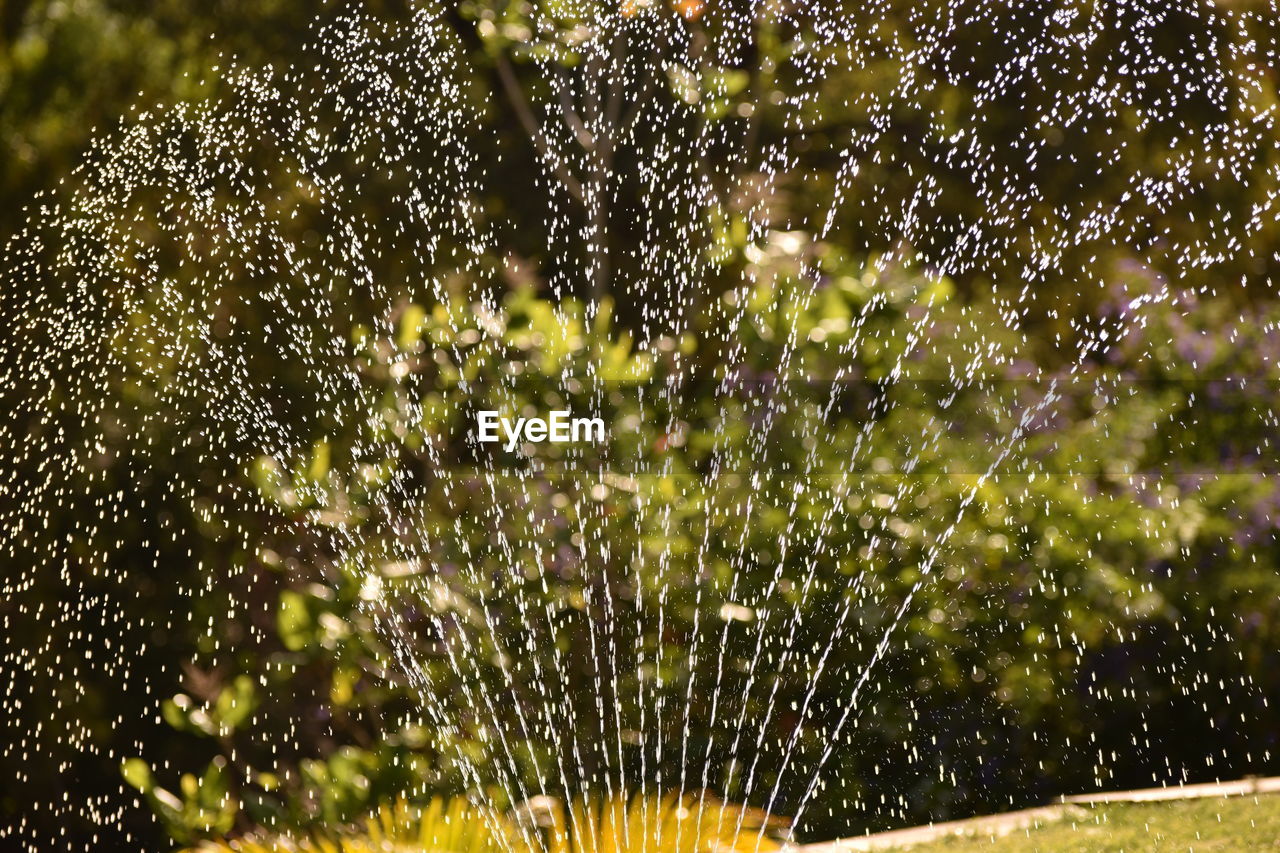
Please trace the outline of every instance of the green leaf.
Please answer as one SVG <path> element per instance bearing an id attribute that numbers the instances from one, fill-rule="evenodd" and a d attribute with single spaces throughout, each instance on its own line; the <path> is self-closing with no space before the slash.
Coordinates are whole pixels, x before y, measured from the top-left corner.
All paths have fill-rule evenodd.
<path id="1" fill-rule="evenodd" d="M 320 440 L 314 446 L 308 470 L 308 478 L 314 482 L 320 482 L 329 471 L 330 463 L 330 446 L 328 440 Z"/>
<path id="2" fill-rule="evenodd" d="M 153 775 L 147 763 L 139 758 L 131 758 L 123 762 L 121 766 L 121 775 L 128 784 L 143 793 L 150 793 L 155 787 Z"/>
<path id="3" fill-rule="evenodd" d="M 161 705 L 161 713 L 163 718 L 168 725 L 178 731 L 185 731 L 191 728 L 187 710 L 190 705 L 190 697 L 180 694 L 172 699 L 165 699 Z"/>
<path id="4" fill-rule="evenodd" d="M 248 719 L 256 707 L 256 700 L 253 680 L 248 675 L 240 675 L 229 685 L 221 691 L 215 703 L 215 710 L 219 724 L 223 729 L 232 730 Z"/>
<path id="5" fill-rule="evenodd" d="M 200 781 L 196 799 L 201 807 L 208 810 L 225 810 L 229 791 L 229 782 L 228 775 L 224 767 L 216 761 L 209 765 Z"/>
<path id="6" fill-rule="evenodd" d="M 199 780 L 192 773 L 183 773 L 180 779 L 180 789 L 184 800 L 189 802 L 193 801 L 197 798 L 199 791 Z"/>
<path id="7" fill-rule="evenodd" d="M 284 647 L 292 651 L 298 651 L 309 645 L 314 633 L 314 625 L 304 595 L 291 590 L 286 590 L 281 593 L 279 610 L 277 616 L 277 629 Z"/>
<path id="8" fill-rule="evenodd" d="M 416 303 L 405 307 L 400 320 L 400 325 L 397 343 L 401 350 L 412 350 L 421 339 L 422 329 L 427 316 L 425 309 Z"/>

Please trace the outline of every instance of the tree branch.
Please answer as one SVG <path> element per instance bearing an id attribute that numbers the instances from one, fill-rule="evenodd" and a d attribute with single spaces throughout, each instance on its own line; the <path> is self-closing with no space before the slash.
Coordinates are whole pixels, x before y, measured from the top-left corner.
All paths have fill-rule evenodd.
<path id="1" fill-rule="evenodd" d="M 505 93 L 520 123 L 545 161 L 549 165 L 564 188 L 580 203 L 584 203 L 584 192 L 581 184 L 557 156 L 542 130 L 522 90 L 509 61 L 505 54 L 499 52 L 496 57 L 496 65 L 499 78 Z"/>
<path id="2" fill-rule="evenodd" d="M 567 128 L 585 151 L 592 151 L 595 146 L 595 139 L 579 117 L 570 97 L 570 86 L 563 68 L 559 64 L 555 65 L 560 84 L 556 88 L 561 104 L 563 120 Z"/>

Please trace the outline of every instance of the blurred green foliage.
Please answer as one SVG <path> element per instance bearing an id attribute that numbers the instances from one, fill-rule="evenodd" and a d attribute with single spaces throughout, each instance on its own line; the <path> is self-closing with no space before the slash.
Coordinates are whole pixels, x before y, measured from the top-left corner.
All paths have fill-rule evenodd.
<path id="1" fill-rule="evenodd" d="M 250 672 L 273 713 L 256 713 L 228 737 L 221 762 L 240 755 L 241 801 L 249 822 L 285 826 L 348 822 L 388 796 L 466 788 L 458 751 L 485 766 L 484 711 L 464 712 L 462 729 L 443 733 L 422 715 L 423 697 L 396 663 L 423 667 L 432 689 L 466 704 L 482 689 L 535 709 L 563 708 L 588 743 L 569 770 L 571 787 L 597 777 L 609 760 L 590 745 L 598 677 L 615 696 L 659 695 L 678 716 L 647 720 L 679 743 L 686 672 L 748 702 L 744 715 L 753 738 L 771 689 L 780 708 L 797 708 L 816 682 L 809 715 L 775 714 L 758 745 L 758 783 L 748 789 L 730 751 L 738 707 L 713 720 L 704 704 L 692 707 L 688 755 L 709 757 L 713 784 L 757 804 L 774 786 L 789 738 L 809 761 L 824 748 L 857 679 L 903 602 L 911 601 L 828 764 L 805 826 L 815 836 L 1037 802 L 1059 792 L 1274 767 L 1265 704 L 1279 686 L 1265 650 L 1275 641 L 1280 590 L 1269 460 L 1257 453 L 1275 434 L 1269 411 L 1278 368 L 1275 307 L 1233 318 L 1220 301 L 1153 307 L 1105 357 L 1036 376 L 1004 354 L 1017 353 L 1017 337 L 973 316 L 992 307 L 956 301 L 949 283 L 885 262 L 862 266 L 819 244 L 826 284 L 810 298 L 785 262 L 762 260 L 744 318 L 746 361 L 723 362 L 723 340 L 695 332 L 639 356 L 603 310 L 591 325 L 572 302 L 554 307 L 525 290 L 512 291 L 500 313 L 461 300 L 429 308 L 404 302 L 385 336 L 356 325 L 360 370 L 379 401 L 378 416 L 321 437 L 297 458 L 261 457 L 247 473 L 267 506 L 264 536 L 246 567 L 269 614 L 232 612 L 214 597 L 215 637 L 248 637 L 256 620 L 260 641 L 212 644 L 195 658 L 204 672 Z M 475 408 L 533 412 L 595 405 L 612 425 L 609 445 L 568 460 L 563 445 L 531 445 L 489 467 L 466 441 Z M 753 615 L 776 640 L 795 622 L 792 672 L 750 669 L 755 636 L 729 609 L 760 598 L 777 568 L 783 538 L 782 608 Z M 808 438 L 756 444 L 761 391 L 717 393 L 726 371 L 767 370 L 794 339 L 794 376 L 772 392 L 785 402 L 773 434 Z M 520 648 L 543 659 L 512 674 L 484 664 L 458 677 L 424 608 L 479 645 L 468 666 Z M 601 673 L 591 642 L 609 634 L 667 668 L 665 689 L 625 665 Z M 227 728 L 220 708 L 251 709 L 232 682 L 205 712 L 165 710 L 175 727 L 214 738 Z M 408 528 L 436 565 L 469 568 L 424 581 L 392 542 Z M 368 605 L 371 568 L 409 652 L 390 650 Z M 628 746 L 627 772 L 680 777 L 682 754 L 645 755 Z M 821 678 L 798 650 L 825 646 L 844 607 L 844 628 Z M 613 614 L 603 605 L 605 585 L 614 602 L 666 599 L 661 633 L 657 608 Z M 669 410 L 655 394 L 641 414 L 636 389 L 686 382 Z M 557 508 L 549 518 L 517 511 L 532 482 Z M 555 378 L 584 373 L 598 364 L 602 381 L 573 395 Z M 703 642 L 725 642 L 722 674 L 715 655 L 689 653 L 700 622 Z M 914 354 L 903 350 L 924 305 L 935 311 Z M 804 780 L 784 779 L 776 809 L 795 809 Z M 580 533 L 611 548 L 584 561 L 570 543 Z M 624 730 L 640 729 L 639 704 L 619 699 Z M 467 624 L 483 608 L 498 625 L 490 640 Z M 541 601 L 556 615 L 544 624 L 518 602 Z M 830 531 L 832 494 L 843 500 L 835 518 L 858 521 Z M 355 447 L 388 447 L 386 457 L 354 459 Z M 519 732 L 513 704 L 504 702 L 497 719 Z M 516 750 L 526 782 L 541 785 L 532 765 Z M 512 795 L 493 766 L 493 795 Z M 323 728 L 298 728 L 320 714 Z"/>
<path id="2" fill-rule="evenodd" d="M 899 606 L 911 603 L 825 773 L 806 826 L 816 836 L 1036 801 L 1068 790 L 1274 769 L 1275 738 L 1265 708 L 1279 694 L 1273 653 L 1280 629 L 1273 421 L 1277 308 L 1261 290 L 1274 272 L 1275 220 L 1266 218 L 1207 281 L 1177 279 L 1221 294 L 1152 306 L 1107 357 L 1063 358 L 1075 313 L 1122 316 L 1179 258 L 1135 268 L 1121 249 L 1061 261 L 1106 283 L 1086 290 L 1067 280 L 1039 297 L 1060 314 L 1023 340 L 991 300 L 1023 287 L 1015 265 L 1044 238 L 1018 218 L 985 221 L 1007 253 L 1007 279 L 960 269 L 946 279 L 898 263 L 877 216 L 908 203 L 939 142 L 980 118 L 988 143 L 1015 136 L 1050 84 L 1023 80 L 998 107 L 976 117 L 974 91 L 948 83 L 955 68 L 923 64 L 911 104 L 881 116 L 848 93 L 889 91 L 904 80 L 899 51 L 919 41 L 931 16 L 905 1 L 866 25 L 885 50 L 828 78 L 774 221 L 807 220 L 837 180 L 830 153 L 872 125 L 891 127 L 867 152 L 829 239 L 773 230 L 762 247 L 749 241 L 748 198 L 729 197 L 700 223 L 670 223 L 716 263 L 701 323 L 638 352 L 635 296 L 620 283 L 594 314 L 578 299 L 553 300 L 533 144 L 498 81 L 505 62 L 526 92 L 547 86 L 530 59 L 578 60 L 557 35 L 530 42 L 523 4 L 463 4 L 451 22 L 471 64 L 481 121 L 472 150 L 496 167 L 484 210 L 518 224 L 492 260 L 494 303 L 405 282 L 387 316 L 355 295 L 332 317 L 301 316 L 246 348 L 265 388 L 297 404 L 280 415 L 306 442 L 243 467 L 213 463 L 199 449 L 218 440 L 202 417 L 207 386 L 174 392 L 184 365 L 174 353 L 203 353 L 211 337 L 195 335 L 157 295 L 140 300 L 110 348 L 124 370 L 102 423 L 41 423 L 75 458 L 49 541 L 64 542 L 69 576 L 43 575 L 21 598 L 56 610 L 52 642 L 31 653 L 12 690 L 29 698 L 5 729 L 14 744 L 51 720 L 75 733 L 19 784 L 0 782 L 0 816 L 14 823 L 31 802 L 74 794 L 119 808 L 121 830 L 154 846 L 250 829 L 345 824 L 398 797 L 467 789 L 456 755 L 485 756 L 473 731 L 441 732 L 401 670 L 364 597 L 371 565 L 394 598 L 422 593 L 379 530 L 406 518 L 439 547 L 432 560 L 477 567 L 447 580 L 450 613 L 507 592 L 472 580 L 501 564 L 550 562 L 542 576 L 508 579 L 562 613 L 562 681 L 541 687 L 586 719 L 596 698 L 585 647 L 600 611 L 599 577 L 617 594 L 667 594 L 673 602 L 665 634 L 641 618 L 626 629 L 674 674 L 715 659 L 688 660 L 693 623 L 721 625 L 725 608 L 764 590 L 790 541 L 785 573 L 802 648 L 827 639 L 831 615 L 849 607 L 844 657 L 820 679 L 811 719 L 779 719 L 760 748 L 760 790 L 771 787 L 787 737 L 812 758 Z M 218 91 L 220 51 L 253 65 L 297 60 L 308 27 L 338 8 L 285 2 L 190 4 L 82 1 L 5 3 L 0 24 L 0 194 L 20 201 L 65 179 L 90 139 L 128 112 Z M 1015 186 L 1058 168 L 1030 213 L 1104 204 L 1115 187 L 1093 173 L 1101 161 L 1128 175 L 1161 171 L 1197 145 L 1197 129 L 1221 113 L 1274 105 L 1275 72 L 1255 68 L 1256 87 L 1223 104 L 1196 97 L 1171 107 L 1170 122 L 1147 122 L 1165 71 L 1156 71 L 1103 135 L 1054 128 L 1053 163 L 1011 164 Z M 757 53 L 720 65 L 668 67 L 655 96 L 703 105 L 700 121 L 753 123 L 757 149 L 789 132 L 767 108 L 749 122 L 746 107 L 774 103 L 803 84 L 775 73 L 797 34 L 762 26 Z M 568 460 L 554 444 L 504 459 L 482 488 L 446 490 L 436 468 L 482 479 L 482 460 L 464 438 L 476 407 L 544 410 L 568 402 L 602 409 L 612 427 L 609 446 Z M 1242 218 L 1277 191 L 1274 139 L 1259 150 L 1252 171 L 1149 221 L 1150 232 L 1212 243 L 1214 221 Z M 69 613 L 73 593 L 114 604 L 121 645 L 137 649 L 149 690 L 122 695 L 114 678 L 67 676 L 64 661 L 95 653 L 79 623 L 106 612 Z M 496 556 L 486 513 L 495 495 L 515 507 L 532 475 L 566 508 L 548 552 Z M 283 341 L 309 328 L 352 342 L 329 366 L 361 377 L 349 408 L 373 419 L 344 418 L 305 393 L 317 364 L 282 363 Z M 778 364 L 793 340 L 776 436 L 802 435 L 846 382 L 819 439 L 758 442 L 759 399 L 716 390 L 728 374 L 755 382 Z M 962 24 L 951 38 L 982 47 L 978 81 L 1009 58 L 999 34 L 1042 20 L 1054 4 L 1031 3 Z M 228 298 L 214 310 L 190 293 L 191 315 L 257 328 L 272 309 L 249 263 L 229 270 Z M 691 745 L 732 797 L 751 799 L 724 748 L 730 731 L 695 707 Z M 973 194 L 962 169 L 942 174 L 942 224 L 999 207 Z M 725 694 L 744 696 L 753 634 L 727 626 Z M 325 222 L 266 146 L 280 205 L 299 209 L 298 235 Z M 617 546 L 588 575 L 570 543 L 581 522 Z M 853 526 L 827 531 L 819 492 L 794 489 L 807 480 L 834 483 Z M 421 620 L 408 619 L 433 684 L 459 690 Z M 634 390 L 674 382 L 683 388 L 678 409 L 638 411 Z M 1158 28 L 1171 57 L 1204 23 L 1175 14 Z M 16 636 L 51 619 L 47 610 L 5 603 L 6 629 Z M 204 258 L 146 232 L 181 281 Z M 89 820 L 33 815 L 54 837 L 93 838 Z M 802 701 L 806 672 L 775 673 L 780 708 Z M 526 543 L 547 521 L 512 511 L 501 534 Z M 713 594 L 698 598 L 692 559 L 705 539 Z M 742 308 L 741 354 L 728 350 L 718 321 Z M 942 225 L 913 249 L 928 257 L 956 237 Z M 900 374 L 894 371 L 925 308 L 934 312 Z M 732 465 L 710 476 L 713 456 L 774 471 L 763 481 Z M 597 377 L 570 401 L 557 380 L 564 373 Z M 364 203 L 372 220 L 392 186 L 370 181 Z M 389 251 L 374 273 L 400 282 L 404 259 Z M 25 214 L 13 203 L 0 212 L 0 231 L 16 233 Z M 625 203 L 607 226 L 614 246 L 627 241 Z M 686 11 L 689 26 L 714 39 L 716 18 Z M 743 307 L 724 294 L 744 279 L 757 282 Z M 617 672 L 619 692 L 635 693 L 644 672 Z M 799 274 L 802 253 L 822 274 L 816 291 Z M 1057 377 L 1059 399 L 1022 425 Z M 1123 54 L 1122 46 L 1097 44 L 1096 68 Z M 659 576 L 630 571 L 633 553 L 647 566 L 672 561 Z M 960 519 L 935 556 L 940 519 Z M 734 175 L 748 184 L 759 163 L 746 156 Z M 355 531 L 360 550 L 343 547 L 333 530 Z M 776 807 L 785 812 L 804 792 L 786 788 Z M 383 458 L 356 458 L 355 446 L 387 448 Z M 1066 67 L 1053 85 L 1088 86 Z M 1109 287 L 1128 277 L 1146 278 L 1120 296 Z M 409 7 L 389 2 L 374 11 L 402 17 Z M 86 527 L 110 506 L 119 522 Z M 809 561 L 817 583 L 789 574 Z M 133 806 L 135 789 L 160 823 Z"/>
<path id="3" fill-rule="evenodd" d="M 689 1 L 660 11 L 688 32 L 695 61 L 677 52 L 652 59 L 656 76 L 627 98 L 665 98 L 701 106 L 697 120 L 747 147 L 719 144 L 702 153 L 718 183 L 710 222 L 671 221 L 670 236 L 702 243 L 726 264 L 726 282 L 738 269 L 717 237 L 741 232 L 747 211 L 766 212 L 777 223 L 817 220 L 836 185 L 847 187 L 830 235 L 839 243 L 878 252 L 895 251 L 904 237 L 885 220 L 922 223 L 906 239 L 920 256 L 945 262 L 963 293 L 1014 288 L 1055 231 L 1092 212 L 1139 223 L 1123 240 L 1082 240 L 1052 261 L 1066 285 L 1043 295 L 1041 320 L 1088 311 L 1104 293 L 1094 285 L 1140 244 L 1158 272 L 1196 287 L 1263 290 L 1275 272 L 1276 217 L 1268 216 L 1280 155 L 1273 135 L 1235 141 L 1222 129 L 1276 109 L 1277 76 L 1254 62 L 1254 48 L 1275 43 L 1279 24 L 1264 0 L 1231 3 L 1243 24 L 1184 8 L 1106 7 L 1090 18 L 1069 3 L 1041 0 L 1002 10 L 974 0 L 929 4 L 900 0 L 846 10 L 866 39 L 852 57 L 840 43 L 805 43 L 804 17 L 760 15 L 747 46 L 708 50 L 729 39 L 730 17 L 742 8 Z M 307 64 L 309 37 L 353 6 L 226 0 L 198 7 L 170 2 L 13 0 L 0 13 L 0 190 L 15 202 L 0 213 L 0 233 L 17 233 L 31 194 L 58 186 L 84 154 L 92 133 L 109 133 L 127 113 L 222 93 L 228 67 Z M 587 6 L 553 10 L 554 28 L 533 26 L 534 6 L 502 1 L 460 3 L 447 19 L 468 62 L 467 96 L 484 116 L 469 149 L 491 172 L 482 209 L 516 223 L 503 249 L 537 261 L 565 263 L 549 256 L 544 211 L 547 188 L 538 183 L 537 148 L 516 104 L 549 97 L 550 67 L 582 64 L 579 27 Z M 602 225 L 602 246 L 623 247 L 634 235 L 635 185 L 620 178 L 609 188 L 617 196 Z M 768 201 L 752 196 L 766 147 L 789 139 L 796 161 Z M 1187 247 L 1213 247 L 1223 240 L 1220 226 L 1249 224 L 1244 239 L 1216 261 L 1213 274 L 1186 270 Z M 802 98 L 801 131 L 777 105 L 808 91 L 803 69 L 830 60 L 815 97 Z M 1000 158 L 1002 196 L 975 184 L 969 158 Z M 627 317 L 636 270 L 621 268 L 603 285 Z M 403 0 L 358 3 L 375 20 L 406 20 L 415 7 Z M 1177 206 L 1155 205 L 1133 177 L 1149 182 L 1167 179 L 1180 195 Z M 614 142 L 605 162 L 584 161 L 624 176 L 637 167 Z M 1001 247 L 979 265 L 952 254 L 967 243 Z M 840 173 L 839 151 L 858 157 L 857 173 Z M 391 187 L 371 184 L 367 203 L 373 210 Z M 1081 103 L 1075 114 L 1052 117 L 1054 104 Z M 1098 78 L 1118 80 L 1114 90 L 1097 89 Z M 1030 45 L 1006 35 L 1036 33 Z M 673 131 L 640 127 L 639 135 Z"/>

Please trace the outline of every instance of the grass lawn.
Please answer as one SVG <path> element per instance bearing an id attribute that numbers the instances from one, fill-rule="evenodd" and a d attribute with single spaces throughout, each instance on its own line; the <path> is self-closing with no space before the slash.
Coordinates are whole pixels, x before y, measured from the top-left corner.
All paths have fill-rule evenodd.
<path id="1" fill-rule="evenodd" d="M 1076 817 L 1030 830 L 1016 831 L 1003 837 L 958 837 L 908 848 L 913 853 L 1099 853 L 1138 853 L 1144 851 L 1280 851 L 1280 793 L 1215 799 L 1205 799 L 1143 804 L 1117 804 L 1082 807 Z"/>

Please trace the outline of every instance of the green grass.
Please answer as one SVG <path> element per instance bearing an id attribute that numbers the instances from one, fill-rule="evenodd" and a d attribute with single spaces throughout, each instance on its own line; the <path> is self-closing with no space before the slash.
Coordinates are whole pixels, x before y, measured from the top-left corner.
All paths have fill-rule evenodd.
<path id="1" fill-rule="evenodd" d="M 1073 817 L 1038 828 L 1013 832 L 1003 837 L 958 837 L 908 848 L 912 853 L 1094 853 L 1143 853 L 1147 851 L 1280 851 L 1280 794 L 1142 804 L 1118 804 L 1084 807 Z"/>

